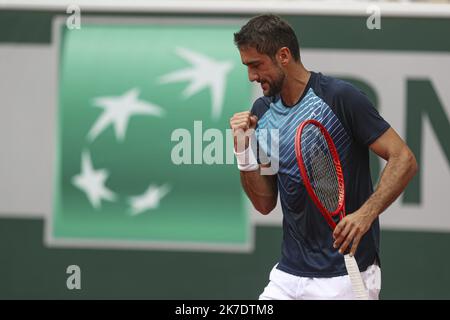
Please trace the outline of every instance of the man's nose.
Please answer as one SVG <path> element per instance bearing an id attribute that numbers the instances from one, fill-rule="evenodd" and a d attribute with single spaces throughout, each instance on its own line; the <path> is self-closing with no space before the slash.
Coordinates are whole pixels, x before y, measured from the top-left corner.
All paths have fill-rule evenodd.
<path id="1" fill-rule="evenodd" d="M 250 82 L 257 81 L 259 80 L 259 77 L 257 73 L 250 70 L 248 70 L 248 77 Z"/>

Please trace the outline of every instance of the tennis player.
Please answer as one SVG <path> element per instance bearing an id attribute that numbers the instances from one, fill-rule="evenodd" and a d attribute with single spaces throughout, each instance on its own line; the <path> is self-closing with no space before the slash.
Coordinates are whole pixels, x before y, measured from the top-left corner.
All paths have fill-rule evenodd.
<path id="1" fill-rule="evenodd" d="M 417 170 L 417 164 L 413 153 L 390 125 L 383 119 L 363 92 L 347 82 L 307 70 L 301 62 L 298 41 L 294 32 L 287 22 L 274 15 L 262 15 L 253 18 L 234 35 L 234 40 L 239 50 L 242 62 L 247 67 L 249 80 L 260 83 L 264 96 L 255 101 L 251 110 L 234 114 L 229 121 L 235 135 L 235 150 L 243 188 L 256 209 L 265 216 L 275 208 L 279 194 L 283 215 L 283 237 L 281 258 L 271 271 L 268 284 L 260 295 L 259 299 L 355 299 L 345 267 L 343 254 L 350 250 L 350 254 L 355 256 L 370 299 L 378 299 L 381 286 L 381 277 L 379 247 L 380 237 L 379 216 L 402 192 Z M 326 125 L 336 145 L 344 171 L 347 216 L 339 223 L 333 232 L 308 195 L 301 181 L 294 150 L 295 131 L 301 122 L 308 119 L 314 119 Z M 387 161 L 377 188 L 373 191 L 369 166 L 369 149 Z M 257 139 L 260 150 L 272 161 L 278 161 L 278 171 L 271 175 L 262 174 L 262 166 L 255 149 L 251 147 L 251 139 Z M 270 129 L 278 130 L 278 157 L 272 156 L 269 144 L 261 141 L 263 129 L 270 133 Z M 250 138 L 251 129 L 256 129 Z"/>

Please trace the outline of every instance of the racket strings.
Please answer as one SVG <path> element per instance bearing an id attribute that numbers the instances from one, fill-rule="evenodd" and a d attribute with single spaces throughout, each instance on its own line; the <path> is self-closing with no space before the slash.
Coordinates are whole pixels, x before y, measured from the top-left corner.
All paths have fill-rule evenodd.
<path id="1" fill-rule="evenodd" d="M 339 191 L 338 178 L 334 163 L 333 158 L 330 152 L 325 138 L 322 134 L 319 128 L 313 125 L 309 125 L 304 128 L 301 136 L 302 144 L 302 152 L 308 177 L 315 194 L 324 207 L 330 212 L 334 212 L 338 208 L 339 202 Z"/>

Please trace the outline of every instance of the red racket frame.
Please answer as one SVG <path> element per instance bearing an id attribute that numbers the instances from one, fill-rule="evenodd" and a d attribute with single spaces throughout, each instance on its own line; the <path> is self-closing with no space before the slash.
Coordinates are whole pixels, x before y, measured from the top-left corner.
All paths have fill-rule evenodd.
<path id="1" fill-rule="evenodd" d="M 311 198 L 322 214 L 333 231 L 336 226 L 336 224 L 332 218 L 340 213 L 340 221 L 345 215 L 345 188 L 343 172 L 338 152 L 330 135 L 324 126 L 316 120 L 311 119 L 309 120 L 303 121 L 297 129 L 295 139 L 295 150 L 298 166 L 306 189 Z M 337 175 L 339 192 L 338 205 L 337 209 L 333 212 L 328 211 L 322 204 L 316 195 L 308 177 L 301 150 L 301 137 L 303 130 L 308 125 L 314 125 L 319 128 L 326 141 L 331 154 Z"/>

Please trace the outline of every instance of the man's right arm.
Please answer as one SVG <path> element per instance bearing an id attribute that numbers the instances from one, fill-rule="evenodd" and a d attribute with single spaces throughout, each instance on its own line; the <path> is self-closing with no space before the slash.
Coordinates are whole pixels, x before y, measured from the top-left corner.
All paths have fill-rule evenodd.
<path id="1" fill-rule="evenodd" d="M 277 175 L 267 175 L 261 174 L 261 165 L 257 164 L 255 159 L 250 160 L 249 133 L 255 129 L 258 120 L 256 116 L 247 111 L 234 114 L 230 121 L 230 127 L 232 128 L 235 141 L 235 151 L 237 155 L 240 170 L 241 183 L 246 193 L 256 210 L 263 214 L 268 214 L 275 208 L 277 201 L 278 194 L 277 183 Z"/>
<path id="2" fill-rule="evenodd" d="M 277 203 L 278 190 L 277 185 L 277 175 L 261 175 L 259 169 L 255 171 L 240 171 L 241 183 L 248 197 L 252 203 L 256 210 L 265 215 L 270 213 L 275 207 Z"/>

